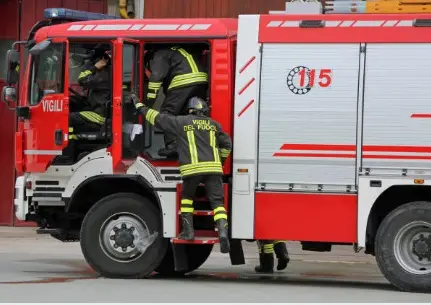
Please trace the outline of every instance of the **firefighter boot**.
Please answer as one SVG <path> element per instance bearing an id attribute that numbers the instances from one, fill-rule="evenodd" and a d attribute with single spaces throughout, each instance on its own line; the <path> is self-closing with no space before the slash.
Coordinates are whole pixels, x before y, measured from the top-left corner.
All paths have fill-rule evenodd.
<path id="1" fill-rule="evenodd" d="M 218 219 L 216 222 L 216 226 L 217 226 L 220 244 L 221 253 L 229 253 L 230 249 L 230 246 L 228 234 L 228 224 L 226 219 Z"/>
<path id="2" fill-rule="evenodd" d="M 283 242 L 279 241 L 281 242 L 276 242 L 274 246 L 274 251 L 278 260 L 277 269 L 278 270 L 284 270 L 287 266 L 290 260 L 285 242 Z"/>
<path id="3" fill-rule="evenodd" d="M 260 273 L 273 273 L 274 271 L 274 257 L 273 253 L 259 253 L 259 259 L 260 265 L 259 265 L 255 267 L 255 272 Z"/>
<path id="4" fill-rule="evenodd" d="M 183 213 L 181 214 L 182 222 L 182 230 L 178 237 L 179 239 L 186 240 L 193 240 L 194 238 L 193 216 L 193 213 Z"/>

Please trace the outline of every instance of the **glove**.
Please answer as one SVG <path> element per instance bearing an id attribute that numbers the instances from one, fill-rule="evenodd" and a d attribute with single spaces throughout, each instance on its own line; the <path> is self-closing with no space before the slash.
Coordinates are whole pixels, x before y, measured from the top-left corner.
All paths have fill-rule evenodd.
<path id="1" fill-rule="evenodd" d="M 130 98 L 135 106 L 136 109 L 139 109 L 145 106 L 140 100 L 135 93 L 131 93 L 130 96 Z"/>

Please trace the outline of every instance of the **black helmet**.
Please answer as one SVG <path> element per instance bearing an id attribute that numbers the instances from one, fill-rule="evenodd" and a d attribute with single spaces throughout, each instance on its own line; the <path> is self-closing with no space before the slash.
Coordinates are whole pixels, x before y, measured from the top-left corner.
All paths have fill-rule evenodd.
<path id="1" fill-rule="evenodd" d="M 202 99 L 198 97 L 192 97 L 189 101 L 187 107 L 187 112 L 190 113 L 206 115 L 208 115 L 208 111 L 209 109 L 207 103 Z"/>
<path id="2" fill-rule="evenodd" d="M 92 52 L 93 58 L 93 60 L 97 60 L 101 58 L 103 58 L 107 60 L 110 60 L 112 56 L 112 53 L 111 53 L 109 44 L 97 44 L 94 48 Z"/>

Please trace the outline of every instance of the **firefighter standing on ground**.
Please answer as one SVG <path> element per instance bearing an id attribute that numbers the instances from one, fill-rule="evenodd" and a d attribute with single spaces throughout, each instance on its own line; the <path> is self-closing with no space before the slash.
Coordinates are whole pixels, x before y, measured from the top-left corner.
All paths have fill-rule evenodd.
<path id="1" fill-rule="evenodd" d="M 259 255 L 259 259 L 260 265 L 255 267 L 255 271 L 259 273 L 272 273 L 274 270 L 274 251 L 278 260 L 277 270 L 284 270 L 287 266 L 290 260 L 288 254 L 288 253 L 285 241 L 262 240 L 257 241 Z"/>
<path id="2" fill-rule="evenodd" d="M 156 100 L 159 91 L 163 90 L 165 97 L 160 109 L 160 113 L 167 113 L 176 116 L 182 114 L 188 100 L 193 97 L 198 97 L 205 99 L 207 95 L 208 81 L 208 75 L 203 66 L 196 58 L 183 48 L 176 47 L 165 48 L 147 52 L 145 60 L 150 74 L 149 79 L 146 105 L 152 107 Z M 164 139 L 165 147 L 159 150 L 158 155 L 172 157 L 177 155 L 177 146 L 175 134 L 165 134 Z"/>
<path id="3" fill-rule="evenodd" d="M 224 198 L 222 179 L 223 173 L 222 164 L 228 157 L 232 148 L 232 143 L 230 137 L 222 131 L 220 124 L 208 117 L 208 107 L 202 99 L 194 97 L 189 100 L 187 107 L 187 115 L 179 116 L 173 116 L 169 114 L 163 114 L 147 107 L 137 100 L 136 96 L 132 96 L 137 109 L 143 114 L 149 123 L 171 134 L 175 135 L 178 139 L 178 151 L 180 167 L 180 172 L 183 182 L 182 186 L 181 203 L 182 231 L 178 238 L 188 240 L 194 240 L 193 215 L 193 198 L 199 184 L 204 183 L 207 195 L 214 213 L 214 220 L 217 226 L 222 253 L 229 253 L 229 247 L 227 214 L 223 204 Z"/>
<path id="4" fill-rule="evenodd" d="M 99 131 L 103 125 L 105 121 L 104 117 L 106 109 L 106 103 L 111 100 L 111 73 L 110 69 L 111 57 L 111 52 L 109 51 L 98 49 L 95 54 L 101 53 L 101 58 L 98 59 L 93 66 L 81 72 L 78 78 L 78 84 L 85 89 L 89 90 L 88 103 L 83 111 L 69 113 L 69 123 L 70 127 L 69 134 L 69 139 L 72 140 L 76 139 L 73 134 L 87 131 Z"/>

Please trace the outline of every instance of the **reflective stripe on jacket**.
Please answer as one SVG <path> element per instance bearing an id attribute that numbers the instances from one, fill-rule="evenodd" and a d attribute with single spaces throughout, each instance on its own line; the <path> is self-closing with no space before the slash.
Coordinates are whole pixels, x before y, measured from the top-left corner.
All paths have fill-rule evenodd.
<path id="1" fill-rule="evenodd" d="M 169 114 L 162 114 L 157 111 L 144 106 L 141 102 L 135 106 L 145 117 L 149 123 L 166 132 L 176 135 L 178 143 L 178 151 L 181 177 L 204 174 L 223 174 L 222 164 L 229 155 L 232 149 L 232 142 L 229 136 L 222 129 L 220 124 L 210 118 L 191 114 L 183 116 L 173 116 Z"/>
<path id="2" fill-rule="evenodd" d="M 200 84 L 208 84 L 208 74 L 200 61 L 184 49 L 178 47 L 174 47 L 169 49 L 164 49 L 156 51 L 149 64 L 151 72 L 149 79 L 147 97 L 148 104 L 152 105 L 157 97 L 159 90 L 163 88 L 165 92 L 169 90 L 179 88 Z"/>
<path id="3" fill-rule="evenodd" d="M 84 70 L 80 74 L 78 78 L 78 84 L 84 88 L 89 90 L 88 102 L 89 101 L 92 110 L 103 116 L 106 111 L 106 103 L 111 100 L 111 67 L 106 67 L 99 70 L 93 66 L 92 68 Z"/>

